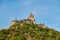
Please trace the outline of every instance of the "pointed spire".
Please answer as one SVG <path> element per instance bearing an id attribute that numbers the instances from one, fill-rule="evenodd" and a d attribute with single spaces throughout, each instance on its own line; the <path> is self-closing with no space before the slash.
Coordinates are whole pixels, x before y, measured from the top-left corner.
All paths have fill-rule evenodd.
<path id="1" fill-rule="evenodd" d="M 34 17 L 33 13 L 31 12 L 29 16 Z"/>
<path id="2" fill-rule="evenodd" d="M 32 11 L 30 15 L 33 15 Z"/>
<path id="3" fill-rule="evenodd" d="M 17 20 L 17 18 L 14 19 Z"/>
<path id="4" fill-rule="evenodd" d="M 31 15 L 34 15 L 32 13 L 31 11 Z"/>
<path id="5" fill-rule="evenodd" d="M 31 13 L 33 12 L 31 12 L 28 18 L 29 19 L 34 21 L 34 15 Z"/>

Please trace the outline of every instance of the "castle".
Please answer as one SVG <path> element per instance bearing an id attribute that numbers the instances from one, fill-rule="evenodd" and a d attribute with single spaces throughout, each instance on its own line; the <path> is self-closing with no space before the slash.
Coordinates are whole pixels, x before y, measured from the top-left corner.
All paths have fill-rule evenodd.
<path id="1" fill-rule="evenodd" d="M 32 24 L 36 24 L 35 19 L 33 14 L 32 13 L 26 18 L 28 19 L 18 20 L 14 20 L 12 21 L 11 26 L 15 24 L 15 23 L 19 23 L 22 27 L 24 23 Z M 38 24 L 38 27 L 45 28 L 49 28 L 43 24 Z M 12 28 L 14 28 L 13 26 Z M 17 27 L 16 26 L 16 28 L 17 28 Z"/>
<path id="2" fill-rule="evenodd" d="M 33 24 L 31 23 L 35 24 L 35 19 L 33 14 L 31 13 L 28 17 L 27 19 L 19 20 L 13 20 L 11 25 L 13 25 L 17 22 L 21 24 L 22 26 L 22 23 L 26 22 L 25 23 Z"/>

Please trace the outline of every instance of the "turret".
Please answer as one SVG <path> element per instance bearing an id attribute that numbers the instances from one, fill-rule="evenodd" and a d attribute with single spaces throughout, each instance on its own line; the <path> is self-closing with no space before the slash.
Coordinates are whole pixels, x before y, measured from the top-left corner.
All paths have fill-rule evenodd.
<path id="1" fill-rule="evenodd" d="M 11 25 L 13 25 L 17 22 L 19 22 L 16 17 L 15 20 L 12 21 Z"/>
<path id="2" fill-rule="evenodd" d="M 29 21 L 30 19 L 35 25 L 35 19 L 33 14 L 31 13 L 28 17 Z"/>
<path id="3" fill-rule="evenodd" d="M 29 19 L 33 21 L 35 20 L 34 17 L 35 16 L 31 13 L 28 18 Z"/>

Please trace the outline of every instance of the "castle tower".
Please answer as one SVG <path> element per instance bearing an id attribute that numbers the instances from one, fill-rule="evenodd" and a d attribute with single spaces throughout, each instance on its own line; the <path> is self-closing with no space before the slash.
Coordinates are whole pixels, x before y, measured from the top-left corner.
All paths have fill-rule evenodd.
<path id="1" fill-rule="evenodd" d="M 33 21 L 35 20 L 34 17 L 35 16 L 31 13 L 28 18 L 29 19 Z"/>
<path id="2" fill-rule="evenodd" d="M 12 21 L 11 25 L 13 25 L 17 22 L 18 22 L 17 18 L 14 18 L 16 19 Z"/>
<path id="3" fill-rule="evenodd" d="M 33 14 L 31 13 L 28 18 L 29 20 L 33 21 L 34 25 L 35 23 L 35 19 Z"/>

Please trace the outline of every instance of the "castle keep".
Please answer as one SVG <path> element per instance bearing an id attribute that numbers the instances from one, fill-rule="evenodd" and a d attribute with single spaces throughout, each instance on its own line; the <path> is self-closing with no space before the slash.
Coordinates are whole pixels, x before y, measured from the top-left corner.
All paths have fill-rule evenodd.
<path id="1" fill-rule="evenodd" d="M 35 24 L 35 19 L 33 14 L 31 13 L 28 17 L 27 19 L 19 20 L 13 20 L 11 25 L 14 25 L 16 22 L 21 23 L 25 23 L 23 22 L 31 24 L 33 24 L 31 23 Z"/>

